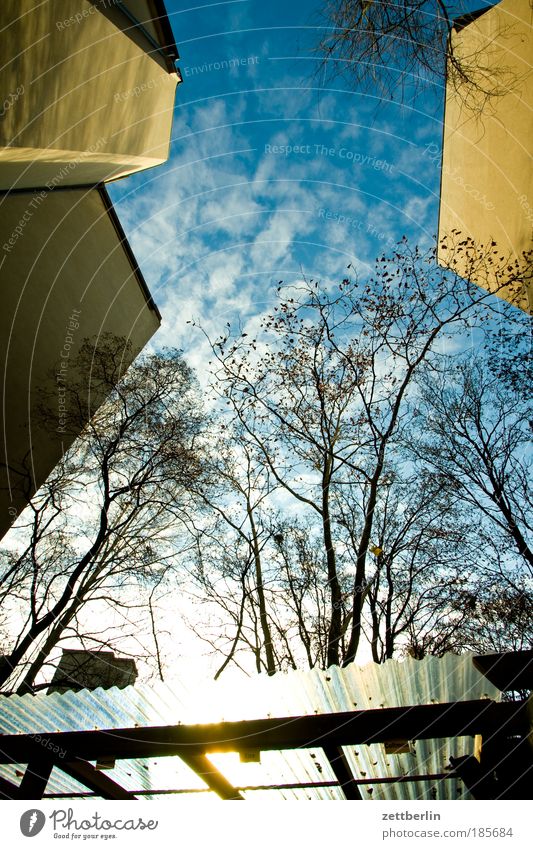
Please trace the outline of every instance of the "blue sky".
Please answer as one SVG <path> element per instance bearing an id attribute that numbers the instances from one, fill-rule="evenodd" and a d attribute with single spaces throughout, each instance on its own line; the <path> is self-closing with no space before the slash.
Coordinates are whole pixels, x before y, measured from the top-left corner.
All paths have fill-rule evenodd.
<path id="1" fill-rule="evenodd" d="M 227 321 L 251 331 L 258 323 L 260 314 L 272 307 L 279 281 L 295 282 L 303 276 L 339 283 L 350 264 L 363 272 L 379 252 L 387 251 L 405 234 L 429 246 L 437 226 L 439 178 L 439 163 L 425 151 L 442 140 L 441 99 L 434 90 L 426 108 L 379 103 L 375 97 L 345 91 L 340 80 L 333 89 L 323 87 L 316 75 L 317 59 L 309 58 L 319 36 L 313 3 L 247 0 L 232 0 L 187 11 L 185 0 L 167 0 L 167 7 L 181 56 L 179 64 L 184 80 L 177 90 L 170 157 L 165 165 L 109 185 L 111 195 L 142 270 L 163 317 L 162 326 L 152 341 L 153 347 L 168 345 L 182 348 L 204 384 L 209 351 L 203 336 L 186 322 L 196 318 L 214 338 L 224 330 Z M 168 618 L 188 675 L 193 659 L 205 653 L 204 643 L 195 644 L 187 628 L 176 633 L 175 599 L 171 598 Z M 195 620 L 197 612 L 181 605 L 181 612 Z M 180 664 L 174 659 L 173 668 L 177 675 Z"/>
<path id="2" fill-rule="evenodd" d="M 324 281 L 340 281 L 349 264 L 361 271 L 405 234 L 416 243 L 428 246 L 437 228 L 440 150 L 443 89 L 429 88 L 426 102 L 397 104 L 380 102 L 375 96 L 347 91 L 340 80 L 328 88 L 321 85 L 312 49 L 319 39 L 319 3 L 239 0 L 192 7 L 181 0 L 167 0 L 167 8 L 181 56 L 179 64 L 184 81 L 177 91 L 170 158 L 163 166 L 111 185 L 111 194 L 140 265 L 164 319 L 154 342 L 184 348 L 193 364 L 201 368 L 204 353 L 201 338 L 186 322 L 198 318 L 213 336 L 229 321 L 251 326 L 272 302 L 278 281 L 293 282 L 303 275 Z"/>

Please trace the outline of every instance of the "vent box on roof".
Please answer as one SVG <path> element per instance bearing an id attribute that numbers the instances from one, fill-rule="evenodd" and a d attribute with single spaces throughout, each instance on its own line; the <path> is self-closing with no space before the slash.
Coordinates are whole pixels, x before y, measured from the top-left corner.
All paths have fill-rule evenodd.
<path id="1" fill-rule="evenodd" d="M 62 693 L 70 690 L 77 691 L 84 689 L 95 689 L 99 687 L 106 689 L 113 687 L 123 688 L 134 684 L 137 676 L 137 671 L 135 663 L 132 659 L 115 657 L 113 652 L 107 651 L 64 650 L 48 691 L 48 694 L 55 692 Z"/>

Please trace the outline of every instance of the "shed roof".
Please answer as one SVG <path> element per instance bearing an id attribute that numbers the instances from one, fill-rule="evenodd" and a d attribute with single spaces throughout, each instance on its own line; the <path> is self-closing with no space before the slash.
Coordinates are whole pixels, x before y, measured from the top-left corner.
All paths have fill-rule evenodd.
<path id="1" fill-rule="evenodd" d="M 460 780 L 448 773 L 450 758 L 473 754 L 475 718 L 486 700 L 499 700 L 500 691 L 474 667 L 472 655 L 450 656 L 336 668 L 256 677 L 236 687 L 235 682 L 159 684 L 45 695 L 0 698 L 0 731 L 3 735 L 0 776 L 18 785 L 24 768 L 8 762 L 29 740 L 46 753 L 58 745 L 89 759 L 153 752 L 153 757 L 125 757 L 104 774 L 134 797 L 174 793 L 182 799 L 210 789 L 226 798 L 276 797 L 286 799 L 445 799 L 470 797 Z M 86 785 L 54 766 L 44 796 L 90 794 Z M 412 742 L 397 740 L 397 730 L 407 729 Z M 493 701 L 487 701 L 487 718 L 494 705 Z M 430 738 L 445 729 L 446 736 Z M 392 754 L 394 747 L 403 753 Z"/>

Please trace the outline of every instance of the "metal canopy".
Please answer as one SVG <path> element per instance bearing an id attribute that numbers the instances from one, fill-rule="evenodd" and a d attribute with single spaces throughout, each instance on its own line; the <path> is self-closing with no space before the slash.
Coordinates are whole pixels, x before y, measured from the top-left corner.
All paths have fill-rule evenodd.
<path id="1" fill-rule="evenodd" d="M 499 692 L 474 666 L 472 656 L 449 656 L 348 667 L 254 678 L 235 686 L 210 685 L 202 694 L 189 682 L 180 689 L 166 684 L 49 695 L 0 697 L 0 796 L 13 798 L 81 798 L 97 795 L 112 799 L 154 798 L 171 792 L 180 800 L 199 792 L 229 800 L 278 796 L 282 798 L 362 799 L 483 798 L 525 792 L 511 774 L 512 751 L 522 773 L 527 774 L 532 756 L 527 744 L 529 722 L 525 702 L 498 702 Z M 504 750 L 507 754 L 505 770 L 500 764 Z"/>
<path id="2" fill-rule="evenodd" d="M 200 776 L 215 793 L 225 800 L 240 800 L 244 798 L 205 756 L 209 753 L 246 751 L 251 748 L 261 751 L 322 747 L 346 799 L 362 799 L 360 792 L 341 747 L 357 744 L 381 743 L 401 737 L 412 740 L 482 734 L 490 742 L 502 736 L 526 739 L 529 729 L 526 702 L 497 703 L 487 700 L 473 701 L 361 711 L 316 716 L 290 717 L 199 725 L 115 729 L 102 731 L 59 732 L 47 736 L 45 755 L 30 735 L 6 735 L 2 738 L 0 761 L 4 763 L 29 763 L 19 788 L 14 792 L 12 786 L 0 785 L 0 792 L 7 798 L 39 799 L 43 796 L 54 764 L 99 795 L 109 799 L 135 799 L 134 795 L 94 768 L 86 759 L 104 760 L 178 756 Z M 485 771 L 476 760 L 473 770 L 471 757 L 457 761 L 472 788 L 486 781 Z M 48 755 L 49 750 L 64 752 L 61 759 Z"/>
<path id="3" fill-rule="evenodd" d="M 197 725 L 181 725 L 53 733 L 46 735 L 46 749 L 66 751 L 65 759 L 130 759 L 174 756 L 184 753 L 207 754 L 247 750 L 270 751 L 362 745 L 402 738 L 416 740 L 493 734 L 503 727 L 508 735 L 525 733 L 528 729 L 526 702 L 497 703 L 489 700 L 471 701 L 336 713 L 313 716 L 286 717 Z M 32 735 L 7 735 L 1 738 L 0 763 L 28 763 L 37 750 Z"/>

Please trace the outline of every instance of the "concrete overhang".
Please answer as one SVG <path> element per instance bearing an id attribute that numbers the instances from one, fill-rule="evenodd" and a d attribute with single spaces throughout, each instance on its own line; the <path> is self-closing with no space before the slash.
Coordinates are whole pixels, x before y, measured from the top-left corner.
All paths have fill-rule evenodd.
<path id="1" fill-rule="evenodd" d="M 71 366 L 86 339 L 97 351 L 108 333 L 123 339 L 123 371 L 160 326 L 160 318 L 104 188 L 100 188 L 8 193 L 0 197 L 2 308 L 0 316 L 0 351 L 2 414 L 0 465 L 0 536 L 4 534 L 38 487 L 42 484 L 80 431 L 84 422 L 77 419 L 75 433 L 65 405 L 65 394 L 70 382 L 80 377 Z M 56 401 L 52 420 L 43 421 L 41 408 L 43 392 Z M 104 399 L 96 396 L 91 386 L 91 404 L 86 405 L 86 421 Z"/>
<path id="2" fill-rule="evenodd" d="M 93 0 L 64 0 L 59 4 L 53 0 L 45 0 L 36 6 L 33 0 L 3 0 L 1 9 L 4 55 L 0 70 L 0 88 L 5 98 L 0 123 L 0 189 L 92 185 L 118 178 L 163 163 L 168 158 L 175 90 L 180 77 L 173 63 L 178 55 L 164 7 L 160 2 L 141 0 Z"/>

